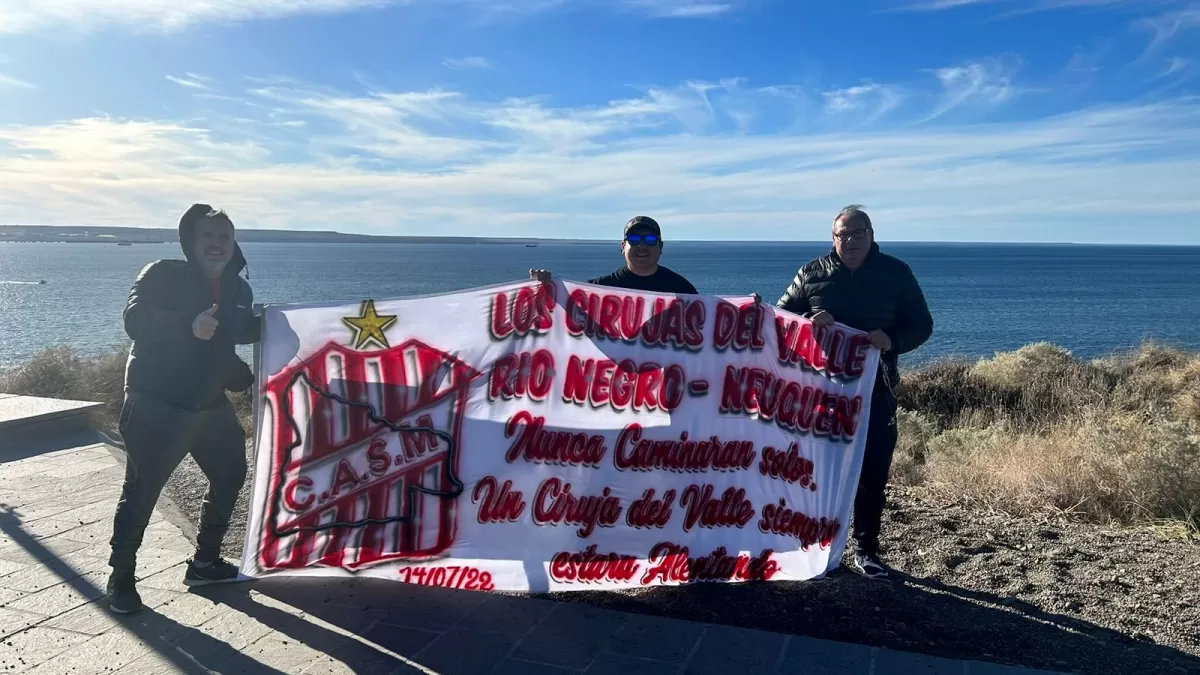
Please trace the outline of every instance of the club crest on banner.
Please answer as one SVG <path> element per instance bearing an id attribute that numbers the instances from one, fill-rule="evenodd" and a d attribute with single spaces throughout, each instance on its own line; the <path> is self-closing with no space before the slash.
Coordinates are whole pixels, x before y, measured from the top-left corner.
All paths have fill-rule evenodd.
<path id="1" fill-rule="evenodd" d="M 353 570 L 387 561 L 428 559 L 442 554 L 454 543 L 458 514 L 457 501 L 464 490 L 459 474 L 462 457 L 461 429 L 468 386 L 480 373 L 449 354 L 415 339 L 381 351 L 361 352 L 331 342 L 302 363 L 273 377 L 264 388 L 264 403 L 275 420 L 272 449 L 273 478 L 268 493 L 259 564 L 269 570 L 324 566 Z M 373 316 L 355 339 L 358 345 L 371 338 L 386 344 L 381 331 L 396 318 L 376 316 L 372 302 L 364 305 L 363 316 Z"/>

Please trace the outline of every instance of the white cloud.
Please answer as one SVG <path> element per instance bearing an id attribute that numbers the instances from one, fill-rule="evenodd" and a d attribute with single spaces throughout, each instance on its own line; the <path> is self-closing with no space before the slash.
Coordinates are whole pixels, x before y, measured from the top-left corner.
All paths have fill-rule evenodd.
<path id="1" fill-rule="evenodd" d="M 272 81 L 246 94 L 248 123 L 90 118 L 48 124 L 0 127 L 0 222 L 113 224 L 170 222 L 198 196 L 229 209 L 247 227 L 292 227 L 409 234 L 436 232 L 480 235 L 605 236 L 632 212 L 653 213 L 695 238 L 792 238 L 800 224 L 822 222 L 843 203 L 865 203 L 891 238 L 992 238 L 1049 236 L 1065 222 L 1126 223 L 1160 213 L 1181 224 L 1200 220 L 1200 197 L 1193 180 L 1200 172 L 1200 118 L 1197 99 L 1080 110 L 1065 115 L 1015 123 L 905 125 L 905 129 L 855 132 L 839 126 L 800 128 L 761 114 L 766 104 L 827 106 L 829 97 L 795 87 L 749 87 L 741 80 L 650 88 L 635 97 L 587 107 L 555 107 L 545 98 L 480 101 L 452 91 L 379 91 L 350 93 L 294 82 Z M 991 78 L 977 78 L 969 66 L 938 71 L 950 91 L 970 91 L 984 101 L 1002 98 Z M 849 101 L 867 100 L 869 93 L 840 93 Z M 963 216 L 972 218 L 971 232 L 959 235 Z"/>
<path id="2" fill-rule="evenodd" d="M 979 5 L 992 5 L 1009 8 L 1018 14 L 1072 8 L 1120 7 L 1125 6 L 1136 8 L 1142 8 L 1149 4 L 1165 4 L 1175 0 L 920 0 L 906 3 L 901 8 L 910 11 L 941 11 Z"/>
<path id="3" fill-rule="evenodd" d="M 0 73 L 0 90 L 7 87 L 11 88 L 28 89 L 30 90 L 37 89 L 36 85 L 20 79 Z"/>
<path id="4" fill-rule="evenodd" d="M 208 91 L 211 87 L 209 86 L 216 81 L 211 78 L 191 73 L 186 73 L 185 77 L 179 77 L 171 75 L 165 76 L 167 80 L 186 88 Z"/>
<path id="5" fill-rule="evenodd" d="M 1150 34 L 1150 42 L 1146 48 L 1147 53 L 1157 50 L 1170 42 L 1183 32 L 1200 27 L 1200 4 L 1195 4 L 1186 8 L 1165 13 L 1157 16 L 1140 19 L 1134 23 L 1134 28 Z"/>
<path id="6" fill-rule="evenodd" d="M 730 3 L 711 2 L 706 0 L 624 0 L 627 6 L 644 11 L 654 16 L 674 18 L 695 18 L 715 16 L 733 11 L 736 7 Z"/>
<path id="7" fill-rule="evenodd" d="M 443 66 L 454 69 L 493 69 L 494 66 L 487 58 L 478 56 L 468 56 L 459 58 L 447 58 L 442 61 Z"/>
<path id="8" fill-rule="evenodd" d="M 1172 57 L 1165 68 L 1158 77 L 1166 77 L 1184 71 L 1193 63 L 1193 59 L 1180 57 Z"/>
<path id="9" fill-rule="evenodd" d="M 195 23 L 218 20 L 242 20 L 279 17 L 288 15 L 343 12 L 392 4 L 397 0 L 189 0 L 185 2 L 177 0 L 0 0 L 0 33 L 19 33 L 50 25 L 72 25 L 80 27 L 108 24 L 123 24 L 133 26 L 153 26 L 169 31 Z"/>
<path id="10" fill-rule="evenodd" d="M 341 13 L 405 5 L 424 6 L 466 6 L 475 11 L 487 13 L 530 13 L 547 11 L 570 5 L 586 5 L 602 8 L 620 8 L 658 17 L 692 18 L 726 13 L 741 5 L 745 0 L 732 0 L 722 3 L 709 0 L 535 0 L 509 0 L 505 2 L 490 0 L 0 0 L 0 33 L 24 33 L 47 27 L 70 26 L 86 30 L 100 26 L 117 24 L 143 29 L 171 31 L 202 22 L 266 19 L 297 15 Z"/>
<path id="11" fill-rule="evenodd" d="M 928 119 L 933 119 L 961 106 L 974 104 L 987 106 L 999 104 L 1008 100 L 1019 92 L 1013 81 L 1014 66 L 1010 66 L 997 59 L 966 63 L 955 66 L 937 69 L 932 72 L 942 85 L 942 99 Z"/>
<path id="12" fill-rule="evenodd" d="M 822 93 L 826 103 L 825 109 L 828 114 L 863 113 L 867 121 L 875 121 L 897 107 L 903 98 L 899 90 L 895 88 L 873 83 L 846 88 Z"/>

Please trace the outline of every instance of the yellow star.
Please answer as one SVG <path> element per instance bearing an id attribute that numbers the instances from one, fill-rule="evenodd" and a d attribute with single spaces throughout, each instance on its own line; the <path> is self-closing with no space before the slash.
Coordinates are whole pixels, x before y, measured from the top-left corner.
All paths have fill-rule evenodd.
<path id="1" fill-rule="evenodd" d="M 385 349 L 390 347 L 384 331 L 388 328 L 397 320 L 397 316 L 377 315 L 373 300 L 365 300 L 361 307 L 361 317 L 344 317 L 342 321 L 356 332 L 354 349 L 361 349 L 367 342 L 374 341 Z"/>

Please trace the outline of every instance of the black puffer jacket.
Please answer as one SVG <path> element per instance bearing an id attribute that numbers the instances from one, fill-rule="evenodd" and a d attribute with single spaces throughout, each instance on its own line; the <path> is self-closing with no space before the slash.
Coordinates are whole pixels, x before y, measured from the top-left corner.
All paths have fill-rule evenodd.
<path id="1" fill-rule="evenodd" d="M 144 267 L 133 285 L 123 314 L 125 330 L 133 342 L 126 368 L 124 389 L 158 399 L 176 406 L 194 410 L 215 408 L 227 402 L 225 391 L 243 391 L 253 384 L 254 378 L 249 366 L 237 356 L 234 345 L 258 342 L 261 333 L 259 319 L 253 315 L 253 293 L 249 284 L 238 275 L 247 265 L 241 250 L 235 243 L 234 253 L 221 281 L 221 297 L 216 301 L 218 329 L 210 340 L 201 340 L 193 334 L 192 324 L 196 317 L 214 305 L 212 287 L 192 257 L 195 223 L 209 207 L 197 204 L 180 221 L 179 238 L 186 260 L 159 260 Z"/>
<path id="2" fill-rule="evenodd" d="M 897 258 L 882 253 L 874 242 L 864 264 L 856 271 L 852 271 L 842 263 L 835 251 L 812 261 L 801 268 L 790 286 L 777 303 L 778 307 L 810 318 L 820 311 L 827 311 L 839 323 L 864 331 L 882 330 L 892 341 L 893 349 L 881 356 L 881 372 L 893 387 L 899 382 L 898 356 L 916 349 L 930 338 L 933 328 L 933 320 L 923 293 L 909 266 Z"/>

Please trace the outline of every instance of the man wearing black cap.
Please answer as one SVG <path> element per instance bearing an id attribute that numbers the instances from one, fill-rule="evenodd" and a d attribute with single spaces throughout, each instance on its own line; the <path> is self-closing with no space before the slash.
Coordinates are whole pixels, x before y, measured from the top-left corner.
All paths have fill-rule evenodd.
<path id="1" fill-rule="evenodd" d="M 162 488 L 178 464 L 190 453 L 210 482 L 200 515 L 196 553 L 185 574 L 184 583 L 192 586 L 238 580 L 238 568 L 220 558 L 221 546 L 246 475 L 245 432 L 225 392 L 247 390 L 255 380 L 249 366 L 236 355 L 235 346 L 259 341 L 261 325 L 253 313 L 253 293 L 248 283 L 238 276 L 247 263 L 234 238 L 234 224 L 224 212 L 196 203 L 181 218 L 178 237 L 186 260 L 160 260 L 145 267 L 133 284 L 123 315 L 125 330 L 133 342 L 125 372 L 125 397 L 119 423 L 127 457 L 123 491 L 114 517 L 107 596 L 112 611 L 127 615 L 143 608 L 135 583 L 136 554 Z"/>
<path id="2" fill-rule="evenodd" d="M 621 248 L 625 259 L 625 265 L 610 274 L 589 280 L 590 284 L 642 291 L 677 294 L 698 294 L 697 290 L 687 279 L 659 263 L 664 246 L 659 225 L 655 220 L 647 216 L 636 216 L 625 225 Z M 546 282 L 552 278 L 548 270 L 530 270 L 531 278 Z"/>

